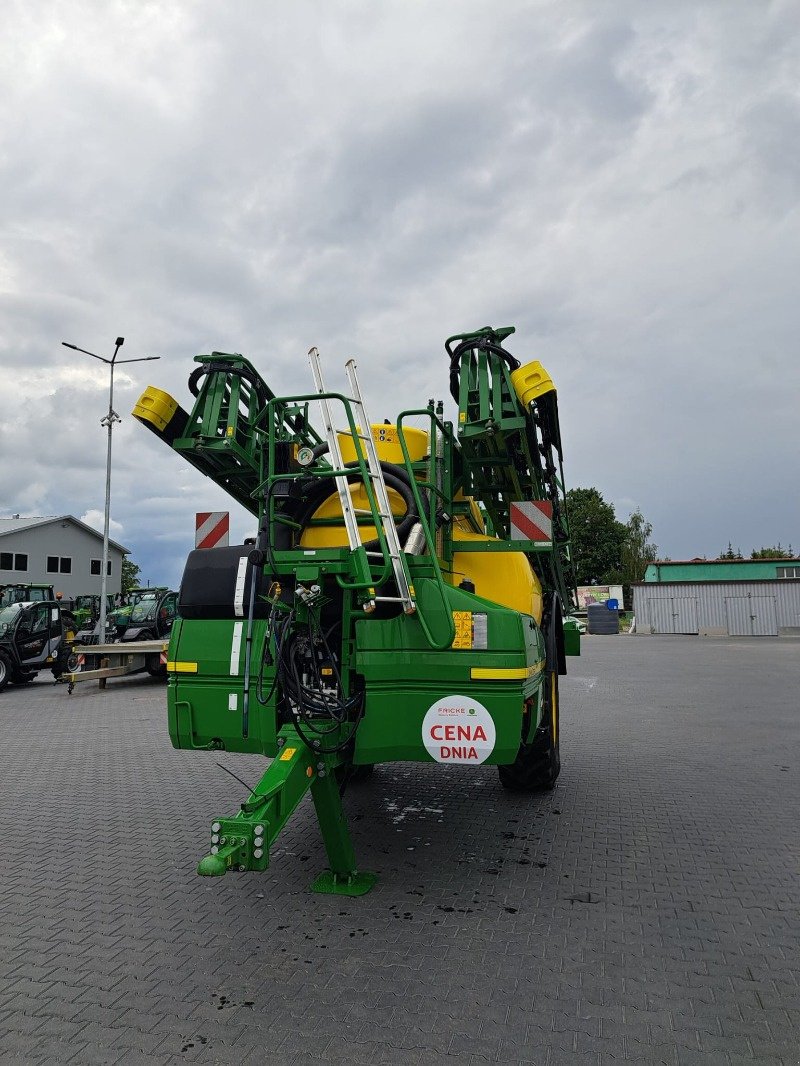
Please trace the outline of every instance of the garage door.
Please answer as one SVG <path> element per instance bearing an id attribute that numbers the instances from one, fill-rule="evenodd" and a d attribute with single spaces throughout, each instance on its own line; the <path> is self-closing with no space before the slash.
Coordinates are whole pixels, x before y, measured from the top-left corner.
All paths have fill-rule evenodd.
<path id="1" fill-rule="evenodd" d="M 729 635 L 738 636 L 777 635 L 776 601 L 771 597 L 745 596 L 747 597 L 730 597 L 726 599 L 726 607 Z"/>
<path id="2" fill-rule="evenodd" d="M 648 607 L 650 622 L 654 633 L 677 634 L 698 634 L 697 613 L 697 603 L 695 599 L 668 597 L 648 597 Z"/>

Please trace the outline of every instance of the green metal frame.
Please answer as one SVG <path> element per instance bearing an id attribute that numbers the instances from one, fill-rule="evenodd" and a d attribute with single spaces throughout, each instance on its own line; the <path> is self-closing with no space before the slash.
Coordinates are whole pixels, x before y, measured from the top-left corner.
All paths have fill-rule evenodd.
<path id="1" fill-rule="evenodd" d="M 260 534 L 273 546 L 280 526 L 297 526 L 282 500 L 288 484 L 311 478 L 329 480 L 355 474 L 364 486 L 369 510 L 358 520 L 375 528 L 379 547 L 373 557 L 365 548 L 269 548 L 264 576 L 291 589 L 296 583 L 319 584 L 342 620 L 337 646 L 343 699 L 364 688 L 363 718 L 341 722 L 328 754 L 309 748 L 293 724 L 285 724 L 276 687 L 278 654 L 272 616 L 248 622 L 248 637 L 256 651 L 246 683 L 235 657 L 245 622 L 215 617 L 205 622 L 179 619 L 173 628 L 169 657 L 173 665 L 168 687 L 170 735 L 177 748 L 263 753 L 273 761 L 237 813 L 213 823 L 211 850 L 197 867 L 203 876 L 219 876 L 230 870 L 264 871 L 277 836 L 307 792 L 311 792 L 330 867 L 313 882 L 314 891 L 356 896 L 369 890 L 376 876 L 358 870 L 339 790 L 350 767 L 393 758 L 429 759 L 421 743 L 420 725 L 428 708 L 445 693 L 470 693 L 496 716 L 497 742 L 489 762 L 512 762 L 519 744 L 534 735 L 540 715 L 545 639 L 531 618 L 448 584 L 455 552 L 526 552 L 546 589 L 569 604 L 569 550 L 555 393 L 524 407 L 516 394 L 508 365 L 488 345 L 500 345 L 514 330 L 487 328 L 449 340 L 465 342 L 458 379 L 458 424 L 444 421 L 442 403 L 404 411 L 397 417 L 397 434 L 425 544 L 420 554 L 401 556 L 417 608 L 413 614 L 386 618 L 368 613 L 376 589 L 392 580 L 391 557 L 365 455 L 350 397 L 334 392 L 275 396 L 244 357 L 216 352 L 195 360 L 206 367 L 191 414 L 182 413 L 179 434 L 158 431 L 162 439 L 258 517 Z M 309 411 L 321 398 L 341 405 L 355 452 L 355 463 L 338 470 L 323 455 L 306 467 L 296 462 L 298 448 L 317 448 L 324 440 L 309 422 Z M 552 499 L 556 510 L 553 545 L 509 540 L 511 500 Z M 489 639 L 480 649 L 455 646 L 455 613 L 485 615 Z M 481 506 L 491 540 L 453 541 L 452 517 L 471 514 L 474 499 Z M 413 462 L 405 434 L 409 418 L 428 419 L 429 455 Z M 250 706 L 248 727 L 235 711 L 252 691 L 259 696 Z M 293 623 L 302 627 L 315 609 L 296 606 Z"/>

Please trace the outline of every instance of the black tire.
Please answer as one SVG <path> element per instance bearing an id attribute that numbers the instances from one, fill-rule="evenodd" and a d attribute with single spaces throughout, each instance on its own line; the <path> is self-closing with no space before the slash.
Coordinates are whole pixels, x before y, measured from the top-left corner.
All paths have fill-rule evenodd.
<path id="1" fill-rule="evenodd" d="M 52 668 L 52 674 L 57 680 L 63 673 L 76 673 L 81 671 L 83 665 L 79 660 L 79 656 L 70 648 L 62 649 Z"/>
<path id="2" fill-rule="evenodd" d="M 350 783 L 357 784 L 365 781 L 371 777 L 375 769 L 375 764 L 365 764 L 352 767 L 349 779 Z"/>
<path id="3" fill-rule="evenodd" d="M 11 683 L 15 685 L 20 685 L 32 682 L 36 676 L 36 672 L 16 671 L 10 678 Z"/>
<path id="4" fill-rule="evenodd" d="M 167 680 L 167 669 L 165 664 L 161 664 L 160 657 L 160 653 L 156 653 L 147 657 L 146 662 L 146 670 L 151 677 L 163 680 Z"/>
<path id="5" fill-rule="evenodd" d="M 0 653 L 0 693 L 4 690 L 8 684 L 11 678 L 11 664 L 8 658 L 4 653 Z"/>
<path id="6" fill-rule="evenodd" d="M 361 783 L 367 780 L 371 775 L 375 769 L 374 764 L 367 764 L 355 766 L 351 764 L 346 765 L 340 765 L 336 768 L 335 773 L 336 780 L 339 787 L 340 796 L 343 796 L 345 792 L 351 785 Z"/>
<path id="7" fill-rule="evenodd" d="M 501 786 L 510 791 L 523 792 L 550 790 L 554 787 L 560 771 L 559 702 L 558 675 L 559 671 L 558 634 L 561 614 L 555 609 L 550 615 L 546 630 L 546 662 L 543 680 L 543 702 L 541 722 L 532 740 L 527 743 L 523 742 L 513 763 L 499 766 L 498 770 Z"/>

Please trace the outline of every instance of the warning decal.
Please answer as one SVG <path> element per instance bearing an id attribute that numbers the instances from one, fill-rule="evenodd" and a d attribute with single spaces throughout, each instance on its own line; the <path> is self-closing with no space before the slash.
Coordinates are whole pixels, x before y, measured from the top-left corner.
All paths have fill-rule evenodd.
<path id="1" fill-rule="evenodd" d="M 535 500 L 515 502 L 511 503 L 509 513 L 512 540 L 529 540 L 547 544 L 552 543 L 552 527 L 553 507 L 552 502 Z"/>
<path id="2" fill-rule="evenodd" d="M 473 698 L 460 695 L 450 695 L 439 700 L 429 708 L 422 722 L 422 737 L 425 748 L 432 758 L 441 763 L 472 764 L 481 764 L 490 756 L 495 745 L 496 734 L 494 722 L 487 708 Z"/>

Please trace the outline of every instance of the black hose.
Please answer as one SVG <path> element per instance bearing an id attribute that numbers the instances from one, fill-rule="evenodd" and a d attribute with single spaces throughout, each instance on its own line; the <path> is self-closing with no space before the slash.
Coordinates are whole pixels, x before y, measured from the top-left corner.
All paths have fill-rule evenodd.
<path id="1" fill-rule="evenodd" d="M 255 392 L 261 409 L 265 408 L 274 395 L 260 376 L 253 370 L 247 367 L 236 367 L 227 362 L 206 362 L 193 371 L 189 378 L 188 387 L 193 396 L 197 397 L 199 393 L 199 382 L 203 376 L 214 373 L 222 373 L 233 376 L 237 376 L 248 382 Z"/>
<path id="2" fill-rule="evenodd" d="M 482 350 L 493 353 L 503 360 L 511 371 L 515 370 L 520 366 L 520 362 L 502 347 L 484 338 L 475 338 L 462 341 L 453 351 L 445 344 L 446 350 L 450 358 L 450 391 L 455 402 L 459 403 L 459 387 L 460 365 L 462 356 L 465 352 Z"/>
<path id="3" fill-rule="evenodd" d="M 406 514 L 396 522 L 399 540 L 404 541 L 418 517 L 414 496 L 407 471 L 393 463 L 380 462 L 386 486 L 397 492 L 402 498 L 406 508 Z M 301 507 L 292 517 L 303 530 L 322 503 L 332 495 L 329 478 L 320 478 L 303 498 Z M 360 471 L 357 465 L 350 463 L 346 465 L 350 471 L 346 476 L 349 484 L 362 480 Z M 364 544 L 365 549 L 369 551 L 377 549 L 380 541 L 376 538 Z"/>

